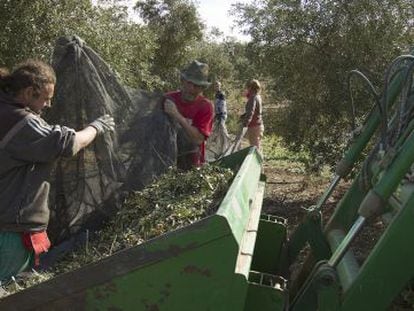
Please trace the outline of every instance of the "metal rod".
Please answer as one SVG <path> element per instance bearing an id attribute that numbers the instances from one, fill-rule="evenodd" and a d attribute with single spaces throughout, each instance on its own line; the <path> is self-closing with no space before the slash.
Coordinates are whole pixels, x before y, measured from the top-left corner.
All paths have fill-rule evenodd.
<path id="1" fill-rule="evenodd" d="M 338 264 L 336 268 L 341 286 L 346 291 L 352 284 L 356 278 L 360 268 L 353 252 L 349 249 Z M 329 244 L 332 250 L 336 250 L 345 237 L 345 232 L 340 229 L 334 229 L 329 231 L 326 236 Z"/>
<path id="2" fill-rule="evenodd" d="M 321 208 L 323 204 L 324 204 L 331 194 L 340 180 L 341 178 L 341 176 L 337 175 L 335 175 L 329 186 L 325 191 L 319 200 L 315 208 L 316 211 L 320 211 Z"/>
<path id="3" fill-rule="evenodd" d="M 348 233 L 342 241 L 341 243 L 332 255 L 328 262 L 329 266 L 336 267 L 343 257 L 349 248 L 352 242 L 362 227 L 365 222 L 366 218 L 362 216 L 359 216 L 356 221 L 351 228 Z"/>

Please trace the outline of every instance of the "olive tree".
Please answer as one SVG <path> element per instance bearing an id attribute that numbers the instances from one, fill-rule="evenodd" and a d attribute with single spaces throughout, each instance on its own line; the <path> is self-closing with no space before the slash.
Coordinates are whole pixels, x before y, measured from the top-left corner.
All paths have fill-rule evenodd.
<path id="1" fill-rule="evenodd" d="M 27 58 L 40 58 L 46 61 L 50 60 L 53 50 L 55 40 L 60 36 L 77 35 L 83 39 L 93 48 L 117 71 L 125 82 L 133 86 L 142 85 L 148 87 L 157 84 L 156 77 L 151 76 L 149 69 L 149 64 L 154 55 L 157 45 L 153 38 L 153 34 L 144 26 L 136 24 L 129 19 L 125 7 L 114 3 L 104 6 L 94 5 L 88 0 L 68 0 L 64 1 L 50 0 L 39 0 L 35 1 L 27 0 L 16 1 L 0 0 L 0 11 L 2 15 L 0 22 L 0 65 L 11 67 L 15 64 Z"/>
<path id="2" fill-rule="evenodd" d="M 283 102 L 285 108 L 278 109 L 274 119 L 277 131 L 291 148 L 295 150 L 304 149 L 311 152 L 313 158 L 322 157 L 326 163 L 334 163 L 343 148 L 345 135 L 351 122 L 350 115 L 349 96 L 346 85 L 348 71 L 358 68 L 370 79 L 380 92 L 386 67 L 397 56 L 408 51 L 412 34 L 414 3 L 410 0 L 386 0 L 382 1 L 364 0 L 353 1 L 343 0 L 336 1 L 320 0 L 299 1 L 285 0 L 259 0 L 251 4 L 238 4 L 234 6 L 234 13 L 240 26 L 253 38 L 250 47 L 256 52 L 251 60 L 260 71 L 268 77 L 269 85 Z M 358 87 L 354 94 L 357 111 L 361 114 L 373 105 L 373 101 L 365 87 Z"/>
<path id="3" fill-rule="evenodd" d="M 151 0 L 147 1 L 136 1 L 135 9 L 149 28 L 154 34 L 154 39 L 157 44 L 157 48 L 152 63 L 152 73 L 160 77 L 161 80 L 165 82 L 163 88 L 167 89 L 177 84 L 177 71 L 189 61 L 191 48 L 198 44 L 203 38 L 203 32 L 204 26 L 199 17 L 195 3 L 185 0 Z"/>

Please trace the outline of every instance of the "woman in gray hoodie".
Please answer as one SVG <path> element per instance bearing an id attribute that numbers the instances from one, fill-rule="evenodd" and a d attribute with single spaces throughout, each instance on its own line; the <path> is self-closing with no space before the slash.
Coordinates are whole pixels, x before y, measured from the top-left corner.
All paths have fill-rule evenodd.
<path id="1" fill-rule="evenodd" d="M 48 197 L 50 185 L 48 179 L 55 162 L 59 157 L 69 157 L 74 155 L 80 150 L 90 144 L 98 134 L 113 130 L 114 126 L 113 118 L 106 115 L 99 118 L 80 131 L 68 127 L 57 125 L 49 125 L 40 115 L 43 109 L 50 106 L 56 82 L 56 78 L 53 68 L 40 60 L 28 60 L 18 65 L 10 74 L 4 69 L 0 75 L 0 228 L 0 282 L 6 280 L 33 265 L 39 263 L 39 254 L 48 250 L 50 244 L 46 231 L 49 219 Z"/>

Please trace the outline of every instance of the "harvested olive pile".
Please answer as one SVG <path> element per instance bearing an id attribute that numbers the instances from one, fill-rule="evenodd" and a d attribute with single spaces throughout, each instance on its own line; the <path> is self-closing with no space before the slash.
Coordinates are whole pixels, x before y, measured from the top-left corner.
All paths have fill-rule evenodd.
<path id="1" fill-rule="evenodd" d="M 215 213 L 233 177 L 233 171 L 214 165 L 208 165 L 185 172 L 182 172 L 172 168 L 152 184 L 140 191 L 130 193 L 123 205 L 114 218 L 101 230 L 93 235 L 92 239 L 79 249 L 67 256 L 57 264 L 53 271 L 45 273 L 33 273 L 32 277 L 16 281 L 4 288 L 10 294 L 27 287 L 37 284 L 58 274 L 76 269 L 89 263 L 95 262 L 123 249 L 134 246 L 167 232 L 183 227 L 209 215 Z"/>
<path id="2" fill-rule="evenodd" d="M 182 173 L 173 168 L 155 182 L 143 190 L 131 193 L 115 217 L 104 229 L 97 233 L 93 240 L 83 249 L 76 252 L 57 265 L 57 273 L 69 271 L 80 267 L 88 263 L 96 261 L 123 249 L 140 244 L 147 240 L 165 233 L 185 226 L 214 213 L 217 209 L 233 175 L 231 170 L 212 165 L 208 165 L 201 168 Z"/>

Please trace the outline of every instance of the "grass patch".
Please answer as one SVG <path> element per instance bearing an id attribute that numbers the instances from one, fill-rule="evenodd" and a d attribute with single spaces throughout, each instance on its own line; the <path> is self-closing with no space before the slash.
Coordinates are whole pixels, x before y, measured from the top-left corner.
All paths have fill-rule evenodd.
<path id="1" fill-rule="evenodd" d="M 315 165 L 312 161 L 312 157 L 307 153 L 303 151 L 294 152 L 285 147 L 281 138 L 273 133 L 269 135 L 265 135 L 263 141 L 263 148 L 265 159 L 269 165 L 282 168 L 295 173 L 302 173 L 308 175 L 310 174 L 327 178 L 332 175 L 332 168 L 327 165 Z"/>
<path id="2" fill-rule="evenodd" d="M 268 165 L 283 168 L 296 173 L 305 173 L 306 169 L 306 164 L 309 159 L 305 152 L 293 152 L 284 147 L 281 138 L 275 135 L 265 135 L 263 142 L 263 151 L 265 159 Z"/>

